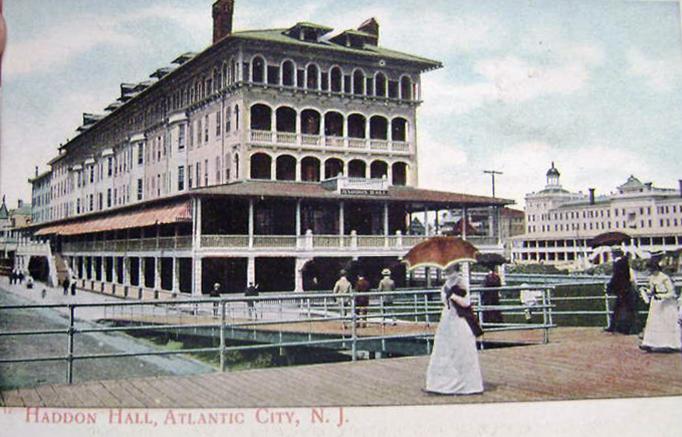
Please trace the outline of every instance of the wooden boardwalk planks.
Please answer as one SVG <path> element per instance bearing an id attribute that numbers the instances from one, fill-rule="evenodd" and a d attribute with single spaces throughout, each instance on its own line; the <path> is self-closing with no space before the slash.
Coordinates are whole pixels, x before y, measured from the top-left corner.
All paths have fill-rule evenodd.
<path id="1" fill-rule="evenodd" d="M 480 355 L 486 390 L 485 394 L 462 397 L 434 396 L 422 392 L 429 357 L 414 357 L 250 370 L 183 377 L 160 377 L 83 383 L 71 386 L 58 385 L 2 392 L 2 402 L 8 406 L 37 405 L 47 406 L 166 407 L 214 407 L 416 405 L 627 397 L 682 395 L 682 359 L 679 354 L 648 354 L 637 349 L 637 337 L 607 334 L 592 328 L 560 328 L 553 330 L 550 344 L 483 350 Z M 506 340 L 510 333 L 492 333 L 487 335 Z M 541 338 L 541 332 L 527 334 L 527 339 Z"/>

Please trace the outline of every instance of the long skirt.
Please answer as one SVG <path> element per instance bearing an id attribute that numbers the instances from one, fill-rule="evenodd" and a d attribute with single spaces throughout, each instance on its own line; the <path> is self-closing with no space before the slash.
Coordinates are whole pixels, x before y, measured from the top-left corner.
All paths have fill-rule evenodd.
<path id="1" fill-rule="evenodd" d="M 426 376 L 426 391 L 443 394 L 471 394 L 483 392 L 483 385 L 478 356 L 475 337 L 465 320 L 457 315 L 455 310 L 444 307 L 434 340 L 434 344 Z"/>
<path id="2" fill-rule="evenodd" d="M 680 350 L 681 346 L 681 340 L 680 327 L 678 323 L 678 309 L 677 302 L 673 299 L 666 299 L 660 300 L 652 299 L 651 301 L 642 343 L 642 347 L 654 349 Z"/>

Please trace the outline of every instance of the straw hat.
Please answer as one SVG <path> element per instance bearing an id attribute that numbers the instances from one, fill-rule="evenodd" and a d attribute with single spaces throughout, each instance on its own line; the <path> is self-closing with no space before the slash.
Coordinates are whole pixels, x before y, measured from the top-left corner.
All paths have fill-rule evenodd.
<path id="1" fill-rule="evenodd" d="M 387 268 L 384 268 L 381 272 L 382 276 L 390 276 L 391 274 L 391 270 Z"/>

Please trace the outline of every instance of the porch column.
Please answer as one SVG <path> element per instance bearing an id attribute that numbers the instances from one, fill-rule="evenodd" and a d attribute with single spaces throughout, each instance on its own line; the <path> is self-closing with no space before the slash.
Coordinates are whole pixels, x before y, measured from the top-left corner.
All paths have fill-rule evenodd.
<path id="1" fill-rule="evenodd" d="M 202 292 L 202 258 L 195 256 L 192 261 L 193 263 L 193 268 L 192 295 L 196 297 L 197 296 L 201 296 Z"/>
<path id="2" fill-rule="evenodd" d="M 297 199 L 296 204 L 296 210 L 295 215 L 296 213 L 295 222 L 295 231 L 297 238 L 301 235 L 301 199 Z"/>
<path id="3" fill-rule="evenodd" d="M 131 261 L 129 257 L 124 257 L 123 260 L 123 281 L 122 279 L 123 284 L 128 286 L 131 285 L 130 263 L 130 261 Z"/>
<path id="4" fill-rule="evenodd" d="M 462 208 L 462 227 L 461 238 L 466 241 L 466 233 L 468 222 L 468 213 L 467 209 L 464 205 Z"/>
<path id="5" fill-rule="evenodd" d="M 345 205 L 344 201 L 341 201 L 339 205 L 339 235 L 342 236 L 344 235 L 344 229 L 345 225 L 344 221 L 345 209 Z"/>
<path id="6" fill-rule="evenodd" d="M 424 213 L 424 228 L 425 236 L 428 237 L 430 236 L 430 230 L 428 220 L 428 211 L 426 207 L 425 206 Z"/>
<path id="7" fill-rule="evenodd" d="M 106 257 L 102 257 L 104 256 L 100 257 L 101 262 L 100 263 L 100 278 L 101 282 L 106 282 L 106 272 L 105 265 Z"/>
<path id="8" fill-rule="evenodd" d="M 383 227 L 385 237 L 389 237 L 389 213 L 388 202 L 384 202 L 383 209 Z"/>
<path id="9" fill-rule="evenodd" d="M 159 290 L 161 290 L 161 283 L 162 285 L 161 276 L 161 257 L 155 257 L 154 260 L 155 261 L 154 266 L 154 289 Z"/>
<path id="10" fill-rule="evenodd" d="M 138 284 L 141 288 L 145 287 L 145 258 L 143 257 L 139 257 L 138 270 L 139 270 L 138 277 Z"/>
<path id="11" fill-rule="evenodd" d="M 112 278 L 112 283 L 120 283 L 120 279 L 118 275 L 118 271 L 117 266 L 118 268 L 118 257 L 114 256 L 111 258 Z"/>
<path id="12" fill-rule="evenodd" d="M 311 259 L 296 258 L 295 265 L 295 287 L 294 292 L 304 292 L 303 285 L 303 271 L 304 265 Z"/>
<path id="13" fill-rule="evenodd" d="M 252 198 L 249 199 L 248 220 L 248 247 L 251 248 L 253 247 L 254 233 L 254 203 Z"/>
<path id="14" fill-rule="evenodd" d="M 276 180 L 276 167 L 277 167 L 276 163 L 276 159 L 272 159 L 271 161 L 270 170 L 270 180 Z"/>
<path id="15" fill-rule="evenodd" d="M 247 258 L 247 286 L 250 282 L 255 284 L 255 257 L 251 256 Z"/>
<path id="16" fill-rule="evenodd" d="M 172 290 L 170 290 L 174 293 L 179 293 L 179 272 L 180 270 L 178 264 L 178 258 L 174 257 L 172 259 Z"/>
<path id="17" fill-rule="evenodd" d="M 194 202 L 193 213 L 193 223 L 192 221 L 193 229 L 193 249 L 201 247 L 201 225 L 202 219 L 201 208 L 201 198 L 196 198 Z"/>
<path id="18" fill-rule="evenodd" d="M 296 159 L 295 168 L 295 181 L 300 182 L 301 180 L 301 161 L 298 159 Z"/>

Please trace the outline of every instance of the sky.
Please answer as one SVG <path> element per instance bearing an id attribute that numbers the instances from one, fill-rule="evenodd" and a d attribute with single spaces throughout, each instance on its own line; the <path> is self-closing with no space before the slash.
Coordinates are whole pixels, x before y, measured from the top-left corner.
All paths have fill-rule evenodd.
<path id="1" fill-rule="evenodd" d="M 682 159 L 682 42 L 678 1 L 570 0 L 434 0 L 427 2 L 412 0 L 312 0 L 236 0 L 234 30 L 289 27 L 299 21 L 311 21 L 342 30 L 356 27 L 367 18 L 375 17 L 381 25 L 380 45 L 441 61 L 445 67 L 422 75 L 423 103 L 418 112 L 418 136 L 420 187 L 489 196 L 492 182 L 482 170 L 502 171 L 496 180 L 496 196 L 514 199 L 521 208 L 525 194 L 544 188 L 546 171 L 554 160 L 565 188 L 585 192 L 593 186 L 602 194 L 612 191 L 632 174 L 657 186 L 677 187 Z M 73 137 L 84 112 L 99 113 L 119 95 L 119 83 L 141 81 L 181 53 L 200 50 L 211 44 L 211 0 L 6 0 L 4 7 L 10 37 L 3 63 L 0 189 L 14 205 L 17 198 L 31 199 L 28 180 L 37 164 L 43 172 L 60 144 Z"/>

